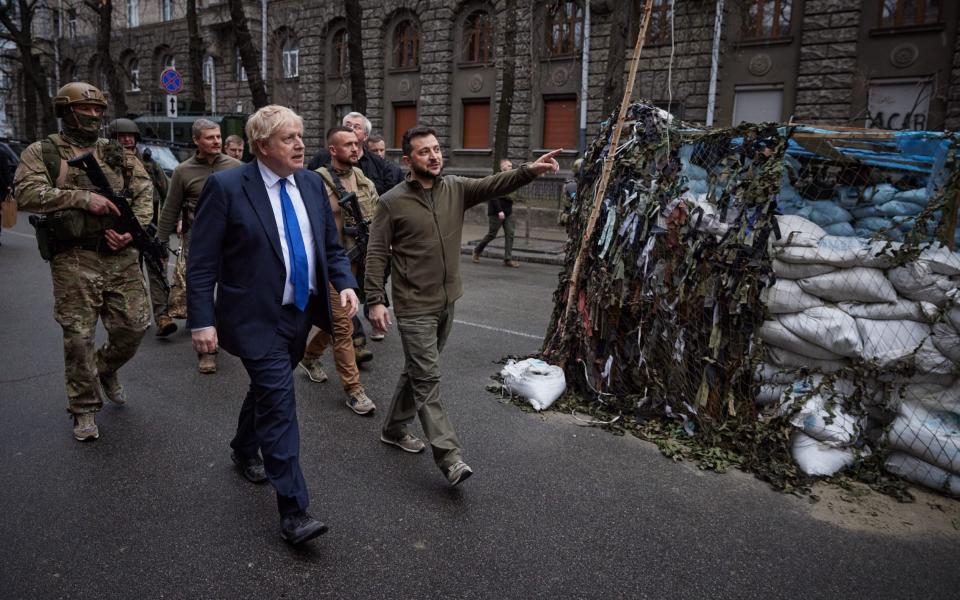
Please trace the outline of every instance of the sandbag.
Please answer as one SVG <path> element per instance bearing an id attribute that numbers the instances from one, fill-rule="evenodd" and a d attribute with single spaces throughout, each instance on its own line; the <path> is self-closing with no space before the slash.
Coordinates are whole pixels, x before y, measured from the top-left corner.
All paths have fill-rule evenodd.
<path id="1" fill-rule="evenodd" d="M 783 384 L 792 383 L 796 378 L 796 374 L 790 371 L 782 369 L 774 365 L 767 363 L 761 363 L 757 368 L 754 374 L 754 381 L 770 384 Z"/>
<path id="2" fill-rule="evenodd" d="M 934 273 L 927 261 L 918 260 L 902 266 L 891 269 L 887 272 L 887 277 L 899 294 L 913 300 L 926 301 L 941 307 L 945 306 L 949 299 L 948 293 L 957 287 L 956 283 L 951 281 L 947 276 Z"/>
<path id="3" fill-rule="evenodd" d="M 853 221 L 853 215 L 845 209 L 832 201 L 812 201 L 808 203 L 810 209 L 809 216 L 809 220 L 823 227 L 824 226 L 836 223 Z"/>
<path id="4" fill-rule="evenodd" d="M 819 393 L 805 400 L 799 410 L 790 415 L 790 423 L 807 435 L 829 446 L 836 447 L 850 446 L 856 442 L 863 428 L 861 421 L 847 413 L 838 403 L 829 403 Z"/>
<path id="5" fill-rule="evenodd" d="M 780 400 L 782 396 L 791 386 L 788 384 L 765 384 L 760 386 L 757 394 L 755 398 L 755 404 L 761 406 L 765 406 L 777 404 Z"/>
<path id="6" fill-rule="evenodd" d="M 915 216 L 922 212 L 924 207 L 914 203 L 892 200 L 879 205 L 877 211 L 879 215 L 888 216 Z"/>
<path id="7" fill-rule="evenodd" d="M 835 302 L 897 302 L 897 292 L 884 275 L 881 270 L 862 267 L 853 267 L 838 271 L 796 281 L 800 288 L 812 295 Z"/>
<path id="8" fill-rule="evenodd" d="M 955 375 L 958 371 L 956 364 L 944 356 L 934 344 L 931 336 L 926 339 L 914 356 L 914 360 L 917 370 L 922 373 L 940 375 Z"/>
<path id="9" fill-rule="evenodd" d="M 856 227 L 872 231 L 876 231 L 889 228 L 893 226 L 892 220 L 880 217 L 866 217 L 860 219 L 855 222 Z"/>
<path id="10" fill-rule="evenodd" d="M 926 206 L 928 204 L 929 198 L 926 188 L 918 188 L 895 192 L 893 199 L 898 201 L 909 202 L 922 206 Z"/>
<path id="11" fill-rule="evenodd" d="M 920 255 L 920 259 L 924 261 L 929 265 L 932 272 L 939 274 L 950 276 L 960 275 L 960 253 L 954 252 L 938 243 L 937 243 L 923 250 Z"/>
<path id="12" fill-rule="evenodd" d="M 823 373 L 832 373 L 837 371 L 844 367 L 845 363 L 844 359 L 832 361 L 811 358 L 800 355 L 785 349 L 772 346 L 766 346 L 764 350 L 766 357 L 766 361 L 776 367 L 787 369 L 808 369 L 817 371 Z"/>
<path id="13" fill-rule="evenodd" d="M 952 325 L 955 330 L 960 331 L 960 306 L 954 305 L 947 311 L 945 317 L 948 322 Z"/>
<path id="14" fill-rule="evenodd" d="M 558 398 L 562 395 L 565 389 L 565 377 L 562 368 L 547 363 L 537 359 L 526 359 L 518 362 L 510 359 L 501 371 L 505 391 L 526 398 L 533 408 L 538 411 L 546 409 Z"/>
<path id="15" fill-rule="evenodd" d="M 795 313 L 810 308 L 824 305 L 824 300 L 803 291 L 796 282 L 788 279 L 779 279 L 771 286 L 763 290 L 761 294 L 761 300 L 766 296 L 766 303 L 768 311 L 772 314 Z"/>
<path id="16" fill-rule="evenodd" d="M 877 206 L 870 204 L 857 206 L 850 209 L 851 214 L 853 215 L 855 219 L 862 219 L 876 217 L 878 214 Z"/>
<path id="17" fill-rule="evenodd" d="M 935 317 L 937 309 L 933 304 L 913 301 L 899 297 L 895 302 L 860 303 L 856 302 L 839 302 L 836 306 L 852 317 L 879 320 L 907 320 L 930 323 Z"/>
<path id="18" fill-rule="evenodd" d="M 858 265 L 867 256 L 868 246 L 861 238 L 852 237 L 832 236 L 827 235 L 821 239 L 816 247 L 803 247 L 795 245 L 784 246 L 776 249 L 772 252 L 772 257 L 789 263 L 812 264 L 810 263 L 825 264 L 840 267 L 850 267 Z"/>
<path id="19" fill-rule="evenodd" d="M 770 345 L 786 349 L 803 356 L 825 360 L 838 360 L 840 356 L 801 338 L 785 327 L 777 318 L 763 322 L 758 334 L 762 341 Z"/>
<path id="20" fill-rule="evenodd" d="M 891 200 L 895 197 L 897 190 L 894 186 L 888 183 L 882 183 L 875 186 L 869 186 L 864 189 L 864 200 L 876 205 L 882 204 Z"/>
<path id="21" fill-rule="evenodd" d="M 913 402 L 904 402 L 900 407 L 898 413 L 885 437 L 888 448 L 903 451 L 910 455 L 940 467 L 954 474 L 960 474 L 960 415 L 948 411 L 931 410 Z"/>
<path id="22" fill-rule="evenodd" d="M 858 266 L 883 269 L 887 269 L 895 265 L 896 257 L 901 251 L 902 243 L 894 241 L 880 240 L 865 240 L 864 242 L 867 249 L 865 256 L 860 261 Z"/>
<path id="23" fill-rule="evenodd" d="M 863 350 L 863 345 L 854 319 L 844 312 L 834 306 L 824 306 L 807 309 L 800 313 L 781 315 L 780 322 L 789 330 L 801 338 L 811 343 L 826 349 L 837 355 L 849 357 L 859 356 Z"/>
<path id="24" fill-rule="evenodd" d="M 781 234 L 781 239 L 775 239 L 775 236 L 771 236 L 771 245 L 777 246 L 816 247 L 826 233 L 821 227 L 809 220 L 799 216 L 791 215 L 782 215 L 776 217 L 777 224 Z"/>
<path id="25" fill-rule="evenodd" d="M 801 264 L 784 262 L 773 258 L 772 263 L 773 270 L 779 279 L 783 279 L 796 280 L 815 276 L 836 271 L 839 267 L 821 264 Z"/>
<path id="26" fill-rule="evenodd" d="M 864 360 L 875 361 L 879 367 L 886 368 L 908 359 L 929 336 L 931 331 L 929 325 L 911 320 L 880 320 L 857 318 L 855 322 L 863 344 L 862 356 Z"/>
<path id="27" fill-rule="evenodd" d="M 841 236 L 852 236 L 856 235 L 853 225 L 848 222 L 839 222 L 828 224 L 823 226 L 825 231 L 830 235 Z"/>
<path id="28" fill-rule="evenodd" d="M 884 464 L 887 471 L 906 480 L 955 497 L 960 497 L 960 476 L 951 473 L 935 465 L 930 464 L 903 452 L 893 452 L 887 458 Z"/>
<path id="29" fill-rule="evenodd" d="M 936 348 L 946 357 L 955 363 L 960 364 L 960 333 L 948 323 L 942 321 L 933 325 L 932 332 L 932 340 Z"/>
<path id="30" fill-rule="evenodd" d="M 855 458 L 852 448 L 836 448 L 825 444 L 801 432 L 797 431 L 792 434 L 791 442 L 792 446 L 792 455 L 799 468 L 808 475 L 831 476 L 854 463 Z"/>

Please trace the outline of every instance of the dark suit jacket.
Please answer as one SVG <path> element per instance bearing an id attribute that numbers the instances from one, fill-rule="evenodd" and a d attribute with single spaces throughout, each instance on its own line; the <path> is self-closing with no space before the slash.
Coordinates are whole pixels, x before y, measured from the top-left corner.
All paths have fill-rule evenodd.
<path id="1" fill-rule="evenodd" d="M 188 325 L 192 329 L 216 325 L 220 347 L 241 358 L 262 358 L 270 346 L 279 320 L 286 277 L 277 225 L 256 160 L 242 166 L 213 174 L 207 180 L 200 196 L 187 262 Z M 329 303 L 328 280 L 338 291 L 358 287 L 345 254 L 338 240 L 338 233 L 321 177 L 316 173 L 301 168 L 294 176 L 309 217 L 315 243 L 316 293 L 308 306 L 313 324 L 331 333 L 332 316 Z"/>

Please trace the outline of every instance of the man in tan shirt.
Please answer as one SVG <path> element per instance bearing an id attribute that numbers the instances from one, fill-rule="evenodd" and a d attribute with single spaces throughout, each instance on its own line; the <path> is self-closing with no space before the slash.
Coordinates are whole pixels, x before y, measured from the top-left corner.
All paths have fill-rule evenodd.
<path id="1" fill-rule="evenodd" d="M 172 316 L 186 318 L 186 301 L 185 268 L 191 233 L 201 191 L 208 177 L 213 173 L 243 165 L 240 161 L 221 153 L 221 134 L 219 125 L 207 119 L 201 119 L 194 122 L 192 129 L 193 139 L 198 148 L 195 155 L 178 165 L 174 171 L 158 223 L 158 237 L 166 245 L 179 222 L 178 234 L 181 240 L 180 251 L 171 288 L 168 312 Z M 204 373 L 216 373 L 216 352 L 199 354 L 199 372 Z"/>
<path id="2" fill-rule="evenodd" d="M 363 220 L 370 220 L 379 199 L 373 182 L 366 178 L 356 164 L 359 154 L 359 142 L 353 130 L 348 127 L 338 126 L 328 130 L 327 143 L 331 158 L 331 167 L 320 167 L 317 171 L 324 180 L 325 188 L 338 230 L 340 244 L 349 252 L 357 242 L 352 235 L 345 235 L 345 225 L 349 230 L 357 225 L 349 210 L 340 208 L 339 201 L 345 193 L 356 193 Z M 339 298 L 337 291 L 330 288 L 334 335 L 333 341 L 335 365 L 347 398 L 347 406 L 357 414 L 364 415 L 372 413 L 376 407 L 366 394 L 360 381 L 356 350 L 352 338 L 354 328 L 346 308 L 340 307 L 339 301 L 333 302 L 334 295 Z M 322 383 L 328 379 L 320 364 L 320 358 L 330 342 L 330 336 L 319 329 L 309 343 L 300 364 L 311 380 Z"/>

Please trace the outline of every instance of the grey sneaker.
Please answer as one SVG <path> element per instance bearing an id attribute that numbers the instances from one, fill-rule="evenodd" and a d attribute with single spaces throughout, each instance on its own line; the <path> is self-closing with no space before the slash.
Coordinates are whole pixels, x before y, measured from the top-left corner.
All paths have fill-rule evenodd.
<path id="1" fill-rule="evenodd" d="M 453 486 L 460 484 L 472 475 L 473 471 L 467 464 L 462 461 L 457 461 L 448 468 L 446 473 L 449 483 Z"/>
<path id="2" fill-rule="evenodd" d="M 407 452 L 414 453 L 418 453 L 424 450 L 425 444 L 417 437 L 405 431 L 400 437 L 396 438 L 388 437 L 386 433 L 381 432 L 380 440 L 387 444 L 393 445 Z"/>
<path id="3" fill-rule="evenodd" d="M 376 409 L 375 405 L 365 393 L 364 389 L 360 389 L 348 395 L 346 403 L 349 408 L 359 415 L 366 415 L 371 413 Z"/>
<path id="4" fill-rule="evenodd" d="M 120 405 L 126 404 L 127 400 L 122 386 L 119 382 L 118 376 L 116 372 L 108 374 L 104 373 L 99 373 L 97 379 L 94 384 L 95 391 L 103 402 L 104 398 L 115 404 Z"/>
<path id="5" fill-rule="evenodd" d="M 325 383 L 329 378 L 322 368 L 319 359 L 302 359 L 298 366 L 306 372 L 310 380 L 319 383 Z"/>
<path id="6" fill-rule="evenodd" d="M 98 428 L 95 421 L 95 413 L 89 412 L 74 415 L 74 422 L 73 433 L 76 440 L 81 441 L 96 440 L 99 436 Z"/>

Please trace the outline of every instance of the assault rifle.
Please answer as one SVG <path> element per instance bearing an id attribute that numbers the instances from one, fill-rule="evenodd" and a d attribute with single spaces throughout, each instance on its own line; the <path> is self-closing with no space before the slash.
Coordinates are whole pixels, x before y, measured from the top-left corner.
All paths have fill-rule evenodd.
<path id="1" fill-rule="evenodd" d="M 165 247 L 157 238 L 155 234 L 151 235 L 143 228 L 137 219 L 126 197 L 122 194 L 115 193 L 101 167 L 91 152 L 67 161 L 68 165 L 83 170 L 96 189 L 98 193 L 110 200 L 118 208 L 120 215 L 117 225 L 114 229 L 119 233 L 129 233 L 132 237 L 132 244 L 140 251 L 142 259 L 150 271 L 154 273 L 162 284 L 165 292 L 170 293 L 163 261 L 166 255 Z"/>
<path id="2" fill-rule="evenodd" d="M 347 258 L 352 262 L 358 262 L 362 268 L 366 252 L 369 238 L 369 221 L 365 220 L 360 208 L 356 193 L 352 192 L 342 193 L 338 202 L 342 210 L 349 210 L 353 218 L 355 224 L 352 226 L 344 226 L 344 234 L 352 236 L 355 240 L 355 244 L 347 253 Z"/>

